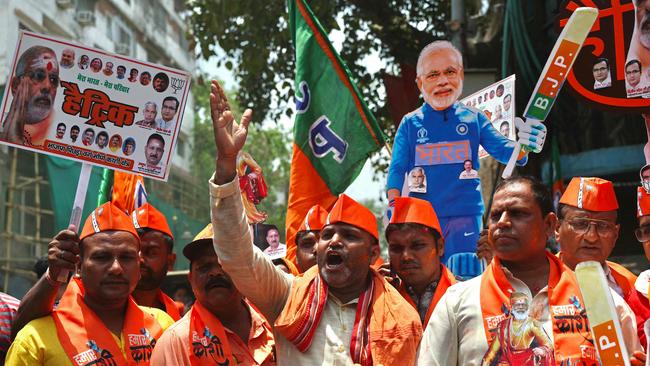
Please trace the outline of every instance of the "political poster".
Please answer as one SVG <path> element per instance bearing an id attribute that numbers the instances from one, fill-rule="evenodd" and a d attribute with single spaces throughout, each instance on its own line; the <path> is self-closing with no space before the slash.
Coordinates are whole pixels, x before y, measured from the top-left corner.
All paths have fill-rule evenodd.
<path id="1" fill-rule="evenodd" d="M 479 110 L 485 114 L 499 132 L 513 141 L 515 140 L 515 128 L 514 124 L 515 112 L 515 74 L 510 76 L 486 87 L 462 99 L 461 103 Z M 490 155 L 480 145 L 478 154 L 480 160 Z"/>
<path id="2" fill-rule="evenodd" d="M 47 36 L 29 32 L 21 32 L 17 45 L 1 106 L 1 122 L 0 143 L 16 147 L 75 160 L 166 181 L 169 173 L 174 146 L 181 127 L 183 113 L 189 93 L 190 73 L 130 58 Z"/>

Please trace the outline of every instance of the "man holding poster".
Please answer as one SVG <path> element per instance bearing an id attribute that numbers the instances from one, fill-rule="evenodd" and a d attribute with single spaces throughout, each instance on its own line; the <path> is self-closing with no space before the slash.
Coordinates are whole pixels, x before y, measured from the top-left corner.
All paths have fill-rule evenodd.
<path id="1" fill-rule="evenodd" d="M 464 77 L 462 55 L 449 41 L 436 41 L 423 48 L 417 63 L 417 85 L 425 101 L 423 105 L 403 118 L 396 134 L 386 188 L 390 206 L 396 197 L 406 195 L 429 201 L 437 212 L 446 242 L 445 260 L 455 253 L 464 252 L 475 252 L 481 228 L 481 217 L 484 209 L 479 179 L 459 179 L 466 160 L 472 160 L 474 170 L 479 171 L 478 149 L 479 144 L 498 161 L 506 164 L 514 148 L 514 143 L 497 131 L 488 118 L 477 109 L 456 102 L 462 91 Z M 402 193 L 405 175 L 420 166 L 425 175 L 429 184 L 424 192 L 410 190 Z M 540 127 L 539 143 L 532 143 L 542 145 L 546 128 Z M 519 156 L 519 164 L 525 164 L 528 158 L 524 153 Z M 539 151 L 542 146 L 535 146 L 534 150 Z"/>
<path id="2" fill-rule="evenodd" d="M 51 113 L 59 82 L 59 67 L 56 55 L 52 49 L 41 46 L 33 46 L 22 53 L 17 63 L 14 76 L 11 81 L 10 88 L 13 98 L 9 112 L 3 123 L 2 139 L 21 145 L 39 146 L 43 144 L 51 122 Z"/>

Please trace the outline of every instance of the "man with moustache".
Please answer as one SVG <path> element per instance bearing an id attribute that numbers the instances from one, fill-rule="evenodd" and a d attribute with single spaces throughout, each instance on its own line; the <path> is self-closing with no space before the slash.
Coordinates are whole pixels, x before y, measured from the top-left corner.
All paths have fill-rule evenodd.
<path id="1" fill-rule="evenodd" d="M 178 110 L 179 102 L 175 97 L 169 96 L 164 98 L 162 103 L 161 110 L 161 118 L 156 120 L 156 128 L 164 131 L 168 131 L 172 129 L 174 121 L 174 118 Z"/>
<path id="2" fill-rule="evenodd" d="M 87 55 L 82 55 L 78 63 L 78 67 L 82 70 L 83 70 L 87 69 L 89 65 L 90 59 Z"/>
<path id="3" fill-rule="evenodd" d="M 427 325 L 420 347 L 417 365 L 453 365 L 474 366 L 482 364 L 484 357 L 490 357 L 490 347 L 498 336 L 499 324 L 508 317 L 508 309 L 513 309 L 509 294 L 516 292 L 525 294 L 532 310 L 530 316 L 539 322 L 551 341 L 555 359 L 563 360 L 565 364 L 599 364 L 589 328 L 589 322 L 584 312 L 584 304 L 574 273 L 557 258 L 546 250 L 546 242 L 553 232 L 558 220 L 553 210 L 551 194 L 546 186 L 533 177 L 517 176 L 502 180 L 496 187 L 490 212 L 488 216 L 488 241 L 494 253 L 494 258 L 483 274 L 476 278 L 451 286 L 440 300 Z M 627 350 L 631 353 L 642 349 L 635 330 L 634 315 L 622 298 L 612 291 L 613 297 Z M 566 314 L 577 315 L 571 319 L 575 326 L 570 329 L 561 329 L 556 325 Z"/>
<path id="4" fill-rule="evenodd" d="M 143 110 L 143 114 L 144 118 L 141 120 L 136 122 L 136 126 L 137 125 L 149 128 L 155 128 L 156 125 L 157 107 L 156 103 L 150 101 L 146 103 Z"/>
<path id="5" fill-rule="evenodd" d="M 61 56 L 60 63 L 60 67 L 67 69 L 74 67 L 75 52 L 73 49 L 67 48 L 62 51 Z"/>
<path id="6" fill-rule="evenodd" d="M 165 142 L 162 136 L 156 133 L 154 133 L 149 137 L 145 146 L 145 151 L 146 163 L 149 168 L 158 167 L 164 153 Z"/>
<path id="7" fill-rule="evenodd" d="M 82 141 L 83 145 L 88 146 L 92 145 L 94 141 L 95 135 L 95 131 L 91 128 L 87 128 L 84 132 L 82 136 Z"/>
<path id="8" fill-rule="evenodd" d="M 130 218 L 110 202 L 97 207 L 87 219 L 79 237 L 74 231 L 66 230 L 59 232 L 51 244 L 50 249 L 56 258 L 78 263 L 80 277 L 71 280 L 57 308 L 48 316 L 31 321 L 18 333 L 7 354 L 6 365 L 89 365 L 103 362 L 118 365 L 134 364 L 149 365 L 150 356 L 157 339 L 173 321 L 161 310 L 137 306 L 130 295 L 138 282 L 140 241 Z M 59 273 L 55 273 L 56 267 L 50 266 L 45 276 L 46 282 L 55 284 Z"/>
<path id="9" fill-rule="evenodd" d="M 493 157 L 503 163 L 507 163 L 516 144 L 498 132 L 487 117 L 477 110 L 456 102 L 462 91 L 464 77 L 462 55 L 449 41 L 435 41 L 424 48 L 418 57 L 416 82 L 425 102 L 421 107 L 404 116 L 396 134 L 386 188 L 390 207 L 397 196 L 406 195 L 429 201 L 438 215 L 446 245 L 443 262 L 452 255 L 461 252 L 474 252 L 482 225 L 482 216 L 484 208 L 479 179 L 468 180 L 458 179 L 465 161 L 470 160 L 475 163 L 474 170 L 479 171 L 478 146 L 482 146 Z M 523 122 L 520 118 L 517 122 L 519 137 L 517 142 L 535 152 L 540 152 L 544 142 L 546 129 L 540 121 Z M 417 168 L 423 168 L 428 187 L 424 190 L 411 189 L 402 193 L 405 175 Z M 518 165 L 527 163 L 527 150 L 523 149 L 518 158 Z"/>
<path id="10" fill-rule="evenodd" d="M 59 82 L 59 67 L 54 51 L 49 48 L 41 46 L 33 46 L 23 52 L 18 59 L 15 72 L 10 84 L 10 89 L 13 97 L 7 117 L 4 121 L 2 133 L 0 137 L 5 140 L 13 143 L 30 146 L 42 146 L 47 136 L 51 121 L 53 106 Z"/>
<path id="11" fill-rule="evenodd" d="M 66 129 L 66 125 L 63 123 L 59 123 L 57 126 L 56 133 L 55 137 L 58 139 L 62 139 L 64 136 Z"/>
<path id="12" fill-rule="evenodd" d="M 388 244 L 388 250 L 390 262 L 390 269 L 399 279 L 398 289 L 403 297 L 417 310 L 424 327 L 428 323 L 431 315 L 438 302 L 447 289 L 456 282 L 455 277 L 440 261 L 444 251 L 444 242 L 437 216 L 430 203 L 424 200 L 408 197 L 397 197 L 395 201 L 394 211 L 385 233 Z"/>
<path id="13" fill-rule="evenodd" d="M 594 61 L 593 68 L 592 68 L 594 80 L 594 90 L 605 88 L 611 86 L 611 78 L 609 62 L 606 58 L 600 58 Z"/>
<path id="14" fill-rule="evenodd" d="M 113 68 L 114 66 L 113 62 L 107 61 L 103 70 L 103 74 L 106 76 L 110 76 L 113 75 Z"/>
<path id="15" fill-rule="evenodd" d="M 324 227 L 327 220 L 327 211 L 319 205 L 314 205 L 309 210 L 297 232 L 295 237 L 296 243 L 296 263 L 301 274 L 316 264 L 316 245 L 319 239 L 321 230 Z"/>
<path id="16" fill-rule="evenodd" d="M 209 364 L 216 365 L 237 365 L 268 366 L 275 365 L 275 343 L 271 326 L 260 312 L 246 300 L 233 284 L 229 275 L 222 269 L 212 244 L 212 225 L 208 224 L 183 250 L 183 254 L 190 262 L 189 281 L 196 298 L 195 303 L 185 316 L 166 331 L 157 343 L 152 356 L 152 364 L 184 366 Z"/>
<path id="17" fill-rule="evenodd" d="M 147 84 L 148 86 L 151 81 L 151 74 L 148 72 L 142 72 L 140 76 L 140 81 L 141 85 L 146 86 Z"/>
<path id="18" fill-rule="evenodd" d="M 97 135 L 96 140 L 96 144 L 100 150 L 106 147 L 108 143 L 108 134 L 104 131 L 102 131 Z"/>
<path id="19" fill-rule="evenodd" d="M 80 129 L 77 125 L 73 125 L 70 130 L 70 138 L 73 143 L 76 142 L 77 139 L 80 131 Z"/>
<path id="20" fill-rule="evenodd" d="M 168 270 L 172 270 L 177 255 L 173 252 L 173 237 L 163 214 L 147 202 L 131 213 L 132 224 L 137 233 L 140 240 L 139 260 L 140 264 L 140 276 L 137 285 L 131 294 L 136 304 L 165 311 L 173 321 L 179 320 L 185 304 L 176 302 L 160 290 L 160 286 L 165 278 Z M 17 330 L 13 331 L 14 336 L 20 328 L 33 319 L 47 315 L 52 311 L 54 302 L 59 291 L 64 288 L 61 282 L 56 281 L 57 277 L 51 274 L 56 274 L 65 269 L 75 269 L 76 257 L 78 253 L 78 247 L 75 242 L 57 240 L 50 243 L 47 266 L 49 275 L 40 279 L 24 297 L 25 301 L 19 309 L 16 319 Z"/>
<path id="21" fill-rule="evenodd" d="M 236 171 L 238 153 L 244 146 L 252 111 L 246 109 L 239 125 L 235 123 L 224 93 L 216 81 L 212 81 L 211 112 L 217 149 L 216 172 L 210 180 L 211 206 L 211 218 L 214 231 L 213 240 L 215 251 L 225 272 L 230 275 L 236 287 L 273 323 L 277 350 L 277 362 L 282 365 L 361 364 L 408 365 L 413 363 L 417 345 L 421 335 L 421 322 L 416 312 L 389 283 L 370 266 L 379 255 L 377 221 L 372 212 L 344 194 L 340 195 L 329 214 L 326 226 L 322 229 L 317 247 L 317 264 L 298 277 L 292 277 L 279 269 L 253 244 L 240 196 L 240 189 Z"/>

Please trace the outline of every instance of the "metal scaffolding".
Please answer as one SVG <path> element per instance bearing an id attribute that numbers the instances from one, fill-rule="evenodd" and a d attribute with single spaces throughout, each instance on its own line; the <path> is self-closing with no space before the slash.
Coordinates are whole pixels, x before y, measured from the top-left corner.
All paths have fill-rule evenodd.
<path id="1" fill-rule="evenodd" d="M 0 276 L 2 283 L 2 291 L 20 298 L 36 280 L 36 275 L 31 271 L 36 260 L 47 253 L 47 245 L 51 237 L 54 224 L 54 214 L 51 208 L 49 185 L 42 162 L 43 157 L 38 154 L 13 148 L 9 148 L 0 153 L 1 161 L 0 168 L 0 192 L 4 198 L 0 208 Z"/>

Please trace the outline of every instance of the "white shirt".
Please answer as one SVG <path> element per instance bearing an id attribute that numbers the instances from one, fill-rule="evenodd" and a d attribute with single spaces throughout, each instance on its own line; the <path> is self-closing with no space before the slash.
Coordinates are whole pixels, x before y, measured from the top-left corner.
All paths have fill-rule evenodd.
<path id="1" fill-rule="evenodd" d="M 647 298 L 648 298 L 648 294 L 650 278 L 650 270 L 646 270 L 639 274 L 635 283 L 635 289 Z"/>
<path id="2" fill-rule="evenodd" d="M 601 82 L 595 80 L 594 85 L 594 89 L 599 89 L 609 87 L 611 86 L 611 75 L 608 74 L 607 78 Z"/>
<path id="3" fill-rule="evenodd" d="M 210 180 L 211 208 L 211 217 L 214 233 L 214 246 L 222 267 L 231 277 L 238 290 L 258 308 L 272 325 L 284 307 L 289 295 L 291 285 L 294 277 L 276 268 L 263 252 L 252 244 L 247 221 L 241 201 L 239 183 L 236 177 L 232 182 L 219 186 L 213 183 L 214 175 Z M 301 352 L 283 336 L 274 331 L 278 365 L 314 366 L 327 365 L 353 366 L 349 348 L 358 299 L 343 304 L 330 294 L 327 301 L 320 321 L 314 335 L 312 344 L 306 352 Z"/>
<path id="4" fill-rule="evenodd" d="M 423 338 L 421 342 L 416 365 L 450 366 L 455 365 L 469 366 L 480 365 L 483 358 L 488 349 L 488 345 L 484 330 L 480 299 L 481 276 L 468 281 L 458 283 L 450 287 L 440 300 L 426 326 Z M 624 336 L 627 349 L 630 354 L 635 350 L 641 350 L 636 330 L 636 323 L 634 314 L 622 298 L 612 291 L 612 293 Z M 538 320 L 549 337 L 553 339 L 552 323 L 549 311 L 548 296 L 548 288 L 544 287 L 533 299 L 530 306 L 530 316 Z M 531 291 L 522 281 L 514 277 L 508 270 L 504 268 L 506 277 L 515 291 L 525 293 L 531 298 Z"/>
<path id="5" fill-rule="evenodd" d="M 159 118 L 155 120 L 157 130 L 158 129 L 167 130 L 171 130 L 172 126 L 174 122 L 174 119 L 170 120 L 171 121 L 166 121 L 161 118 Z"/>

